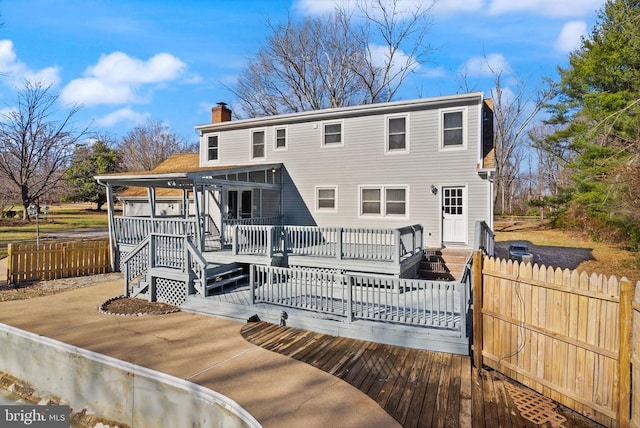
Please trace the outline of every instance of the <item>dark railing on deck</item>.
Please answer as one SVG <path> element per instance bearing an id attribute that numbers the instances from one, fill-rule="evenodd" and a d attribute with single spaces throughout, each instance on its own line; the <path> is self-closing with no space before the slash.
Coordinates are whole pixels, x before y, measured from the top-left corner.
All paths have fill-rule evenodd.
<path id="1" fill-rule="evenodd" d="M 492 230 L 485 221 L 477 221 L 476 224 L 475 239 L 475 243 L 474 247 L 475 249 L 483 251 L 484 254 L 491 256 L 495 256 L 495 236 Z"/>

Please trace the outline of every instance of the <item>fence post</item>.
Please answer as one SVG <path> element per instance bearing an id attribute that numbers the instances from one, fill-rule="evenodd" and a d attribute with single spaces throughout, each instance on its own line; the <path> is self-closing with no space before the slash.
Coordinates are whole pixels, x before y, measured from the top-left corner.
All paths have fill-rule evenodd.
<path id="1" fill-rule="evenodd" d="M 620 336 L 618 365 L 619 379 L 619 389 L 618 393 L 619 401 L 619 405 L 617 411 L 617 419 L 620 427 L 626 427 L 630 425 L 631 409 L 631 342 L 632 322 L 633 312 L 632 308 L 633 292 L 633 286 L 626 278 L 622 278 L 620 283 L 619 314 L 619 332 Z"/>
<path id="2" fill-rule="evenodd" d="M 473 252 L 472 277 L 473 316 L 473 323 L 472 327 L 473 335 L 473 345 L 474 363 L 475 367 L 479 369 L 482 368 L 483 362 L 482 356 L 483 338 L 483 319 L 482 315 L 483 299 L 482 269 L 483 255 L 481 251 L 477 250 Z"/>
<path id="3" fill-rule="evenodd" d="M 343 229 L 344 228 L 340 227 L 337 230 L 337 245 L 336 254 L 337 260 L 342 260 L 343 258 Z"/>
<path id="4" fill-rule="evenodd" d="M 9 243 L 8 245 L 7 268 L 7 284 L 13 284 L 15 280 L 13 277 L 14 275 L 14 257 L 15 257 L 13 253 L 13 243 Z"/>
<path id="5" fill-rule="evenodd" d="M 395 247 L 394 261 L 395 265 L 400 263 L 401 255 L 400 256 L 401 250 L 401 235 L 399 229 L 394 229 Z"/>
<path id="6" fill-rule="evenodd" d="M 232 254 L 234 255 L 238 255 L 238 226 L 233 224 L 232 229 L 232 234 L 231 232 L 232 238 Z"/>

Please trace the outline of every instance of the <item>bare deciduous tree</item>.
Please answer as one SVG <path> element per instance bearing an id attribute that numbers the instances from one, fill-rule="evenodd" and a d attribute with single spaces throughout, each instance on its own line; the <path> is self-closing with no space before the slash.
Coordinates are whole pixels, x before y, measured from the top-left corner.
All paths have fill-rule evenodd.
<path id="1" fill-rule="evenodd" d="M 511 192 L 511 186 L 518 174 L 526 145 L 527 132 L 532 122 L 553 94 L 547 87 L 540 89 L 532 93 L 527 92 L 526 84 L 520 83 L 513 91 L 505 89 L 502 84 L 502 70 L 492 70 L 494 81 L 494 87 L 491 92 L 494 103 L 495 147 L 496 159 L 496 180 L 495 205 L 497 213 L 502 213 L 508 210 L 508 199 Z"/>
<path id="2" fill-rule="evenodd" d="M 164 122 L 151 120 L 142 125 L 137 126 L 124 136 L 119 148 L 122 153 L 122 166 L 125 171 L 150 171 L 173 154 L 191 150 L 193 148 L 188 146 L 185 140 L 174 132 Z"/>
<path id="3" fill-rule="evenodd" d="M 18 93 L 15 106 L 10 106 L 7 113 L 0 114 L 0 179 L 8 183 L 9 191 L 18 197 L 24 208 L 24 219 L 28 218 L 27 207 L 33 203 L 37 204 L 39 199 L 49 197 L 56 189 L 67 167 L 74 148 L 89 133 L 87 128 L 76 129 L 72 121 L 80 109 L 77 105 L 64 114 L 57 110 L 58 94 L 52 92 L 51 87 L 37 82 L 27 81 L 24 87 Z"/>
<path id="4" fill-rule="evenodd" d="M 243 114 L 252 117 L 387 101 L 392 100 L 407 77 L 415 71 L 431 50 L 423 42 L 430 25 L 429 19 L 432 3 L 420 2 L 415 6 L 407 8 L 402 0 L 362 0 L 355 11 L 337 8 L 332 15 L 321 18 L 307 18 L 299 22 L 289 19 L 285 25 L 270 25 L 272 34 L 240 75 L 236 85 L 232 90 Z"/>

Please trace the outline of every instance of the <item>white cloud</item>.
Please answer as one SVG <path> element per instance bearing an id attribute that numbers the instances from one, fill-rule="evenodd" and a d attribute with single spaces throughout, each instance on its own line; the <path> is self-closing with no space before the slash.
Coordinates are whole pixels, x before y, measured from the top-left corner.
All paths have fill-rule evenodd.
<path id="1" fill-rule="evenodd" d="M 140 113 L 135 111 L 128 107 L 126 107 L 115 111 L 103 117 L 96 120 L 97 125 L 107 127 L 111 127 L 119 123 L 125 123 L 131 125 L 136 125 L 144 122 L 151 116 L 150 113 Z"/>
<path id="2" fill-rule="evenodd" d="M 84 77 L 72 80 L 61 92 L 61 98 L 67 102 L 86 105 L 136 103 L 145 100 L 138 93 L 139 89 L 145 85 L 160 84 L 177 80 L 183 76 L 186 70 L 186 64 L 172 55 L 165 53 L 158 54 L 146 61 L 131 57 L 121 52 L 114 52 L 107 55 L 102 55 L 96 65 L 88 67 Z"/>
<path id="3" fill-rule="evenodd" d="M 494 53 L 483 57 L 473 57 L 468 60 L 463 67 L 464 74 L 470 77 L 489 77 L 498 74 L 506 75 L 511 73 L 511 68 L 503 55 Z"/>
<path id="4" fill-rule="evenodd" d="M 384 67 L 389 60 L 389 52 L 388 47 L 371 43 L 369 46 L 369 50 L 371 54 L 371 61 L 375 67 Z M 391 67 L 391 75 L 394 75 L 400 72 L 401 67 L 405 66 L 409 63 L 412 63 L 412 67 L 414 71 L 418 69 L 420 65 L 408 55 L 399 49 L 394 54 L 394 58 Z"/>
<path id="5" fill-rule="evenodd" d="M 557 50 L 563 53 L 570 53 L 581 46 L 581 37 L 587 34 L 587 24 L 582 21 L 571 21 L 564 25 L 556 41 L 555 46 Z"/>
<path id="6" fill-rule="evenodd" d="M 409 12 L 418 8 L 427 9 L 432 6 L 434 13 L 449 13 L 463 11 L 475 11 L 481 8 L 484 0 L 397 0 L 397 10 L 400 14 L 405 11 Z M 334 12 L 337 7 L 350 11 L 356 10 L 358 3 L 362 4 L 362 0 L 295 0 L 292 8 L 301 15 L 321 16 Z M 374 2 L 368 2 L 369 11 L 375 14 L 376 8 Z M 384 0 L 388 5 L 392 5 L 394 0 Z"/>
<path id="7" fill-rule="evenodd" d="M 429 68 L 421 67 L 419 72 L 422 77 L 429 78 L 443 78 L 448 76 L 449 74 L 445 68 L 443 67 L 437 67 Z"/>
<path id="8" fill-rule="evenodd" d="M 601 8 L 607 0 L 516 0 L 491 0 L 489 7 L 489 13 L 496 15 L 515 12 L 527 12 L 538 15 L 554 17 L 576 17 L 588 15 Z"/>
<path id="9" fill-rule="evenodd" d="M 6 75 L 8 83 L 16 87 L 22 87 L 26 80 L 41 83 L 46 86 L 50 85 L 55 86 L 60 82 L 59 67 L 53 66 L 38 70 L 32 70 L 24 63 L 18 60 L 12 40 L 0 40 L 0 74 Z"/>
<path id="10" fill-rule="evenodd" d="M 456 13 L 471 13 L 480 11 L 484 9 L 484 0 L 441 0 L 435 4 L 433 10 L 434 14 L 439 15 L 446 15 Z"/>

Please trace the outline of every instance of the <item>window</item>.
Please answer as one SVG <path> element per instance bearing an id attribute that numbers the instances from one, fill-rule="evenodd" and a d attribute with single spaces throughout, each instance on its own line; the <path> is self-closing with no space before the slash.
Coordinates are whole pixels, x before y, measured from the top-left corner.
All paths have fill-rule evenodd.
<path id="1" fill-rule="evenodd" d="M 274 135 L 274 149 L 277 150 L 282 149 L 286 149 L 287 145 L 287 130 L 284 126 L 279 128 L 275 128 Z"/>
<path id="2" fill-rule="evenodd" d="M 337 187 L 316 187 L 316 211 L 337 211 Z"/>
<path id="3" fill-rule="evenodd" d="M 378 187 L 361 187 L 361 216 L 381 216 L 390 217 L 407 215 L 407 188 L 399 186 L 382 186 Z"/>
<path id="4" fill-rule="evenodd" d="M 208 136 L 207 141 L 207 161 L 215 161 L 219 159 L 219 144 L 218 135 L 211 135 L 213 136 Z"/>
<path id="5" fill-rule="evenodd" d="M 403 216 L 406 215 L 406 189 L 402 188 L 386 188 L 385 191 L 385 207 L 386 215 L 399 215 Z"/>
<path id="6" fill-rule="evenodd" d="M 336 145 L 342 145 L 342 122 L 323 123 L 323 146 Z"/>
<path id="7" fill-rule="evenodd" d="M 386 151 L 390 152 L 395 151 L 407 151 L 407 117 L 387 117 L 387 144 Z"/>
<path id="8" fill-rule="evenodd" d="M 264 129 L 259 131 L 252 131 L 252 159 L 265 158 L 265 133 Z"/>
<path id="9" fill-rule="evenodd" d="M 443 210 L 445 214 L 456 215 L 463 215 L 463 188 L 444 188 L 444 197 Z"/>
<path id="10" fill-rule="evenodd" d="M 443 129 L 442 140 L 442 145 L 444 148 L 453 147 L 459 147 L 464 145 L 463 122 L 463 111 L 452 111 L 448 112 L 444 112 L 442 118 Z"/>
<path id="11" fill-rule="evenodd" d="M 381 190 L 378 188 L 373 189 L 367 188 L 362 188 L 362 196 L 361 215 L 381 215 Z"/>

